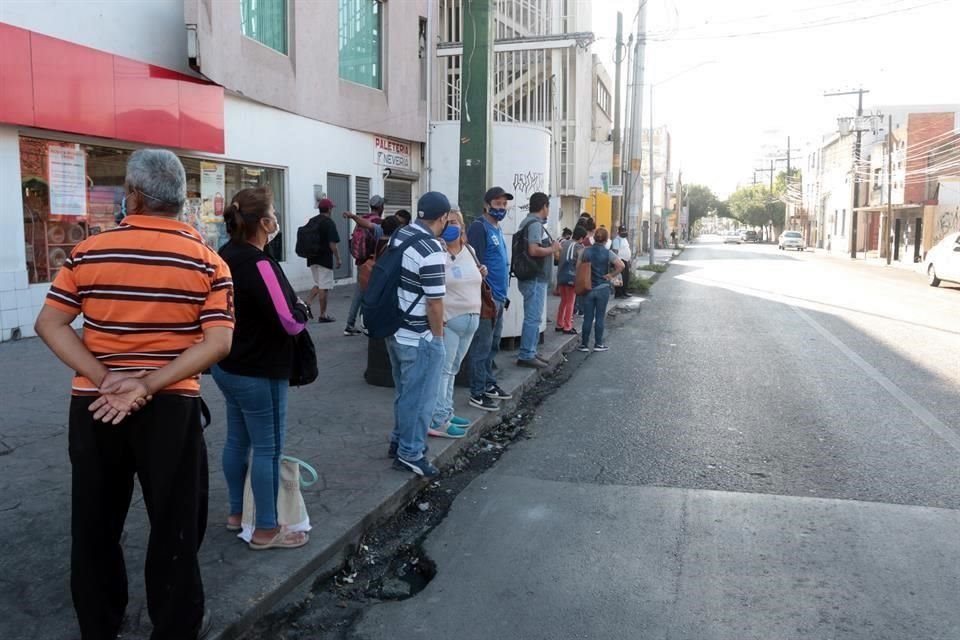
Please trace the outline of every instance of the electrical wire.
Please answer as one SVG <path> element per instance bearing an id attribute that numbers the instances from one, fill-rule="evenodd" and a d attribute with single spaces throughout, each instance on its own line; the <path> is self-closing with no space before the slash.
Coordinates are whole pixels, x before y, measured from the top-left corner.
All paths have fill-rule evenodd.
<path id="1" fill-rule="evenodd" d="M 845 17 L 837 16 L 816 21 L 790 26 L 736 33 L 716 34 L 704 34 L 684 36 L 674 36 L 666 37 L 662 34 L 650 33 L 646 34 L 646 41 L 664 42 L 670 40 L 690 41 L 703 40 L 731 39 L 806 30 L 864 21 L 909 12 L 950 1 L 951 0 L 930 0 L 930 1 L 910 6 L 871 14 Z"/>

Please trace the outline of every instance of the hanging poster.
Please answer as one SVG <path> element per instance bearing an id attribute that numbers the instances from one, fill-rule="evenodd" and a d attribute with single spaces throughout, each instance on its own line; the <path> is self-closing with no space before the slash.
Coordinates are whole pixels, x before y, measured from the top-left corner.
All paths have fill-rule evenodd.
<path id="1" fill-rule="evenodd" d="M 48 168 L 50 200 L 50 215 L 86 216 L 86 151 L 76 144 L 68 144 L 48 143 Z"/>
<path id="2" fill-rule="evenodd" d="M 221 222 L 224 208 L 225 174 L 225 164 L 201 160 L 201 198 L 202 202 L 201 213 L 203 221 L 209 223 Z"/>

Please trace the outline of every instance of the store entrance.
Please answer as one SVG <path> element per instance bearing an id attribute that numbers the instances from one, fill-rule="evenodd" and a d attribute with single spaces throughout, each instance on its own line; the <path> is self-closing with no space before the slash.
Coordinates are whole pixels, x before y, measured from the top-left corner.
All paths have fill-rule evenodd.
<path id="1" fill-rule="evenodd" d="M 349 221 L 341 216 L 344 211 L 351 211 L 350 186 L 350 178 L 346 175 L 327 173 L 327 195 L 336 205 L 332 213 L 332 217 L 336 225 L 340 239 L 339 248 L 342 264 L 340 268 L 335 270 L 334 274 L 337 279 L 351 277 L 354 269 L 352 257 L 349 250 L 350 242 L 350 232 Z"/>

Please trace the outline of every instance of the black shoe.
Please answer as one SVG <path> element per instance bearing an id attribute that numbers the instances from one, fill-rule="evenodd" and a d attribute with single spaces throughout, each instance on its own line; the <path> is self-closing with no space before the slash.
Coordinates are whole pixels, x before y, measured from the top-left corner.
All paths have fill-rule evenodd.
<path id="1" fill-rule="evenodd" d="M 564 330 L 561 332 L 567 335 L 578 335 L 578 331 L 572 328 L 568 330 Z"/>
<path id="2" fill-rule="evenodd" d="M 493 412 L 499 410 L 499 405 L 492 399 L 482 395 L 480 396 L 471 396 L 469 402 L 470 405 L 481 410 Z"/>
<path id="3" fill-rule="evenodd" d="M 484 394 L 486 397 L 495 400 L 509 400 L 513 398 L 512 394 L 510 394 L 505 391 L 497 385 L 493 385 L 487 389 Z"/>
<path id="4" fill-rule="evenodd" d="M 555 327 L 555 332 L 561 333 L 565 330 L 563 328 L 558 326 L 559 327 Z"/>
<path id="5" fill-rule="evenodd" d="M 531 359 L 517 359 L 516 364 L 521 367 L 537 369 L 543 369 L 547 367 L 547 363 L 543 362 L 535 357 Z"/>
<path id="6" fill-rule="evenodd" d="M 398 451 L 398 442 L 390 442 L 388 450 L 388 458 L 396 458 Z"/>
<path id="7" fill-rule="evenodd" d="M 429 478 L 433 478 L 439 475 L 439 470 L 425 457 L 415 461 L 408 461 L 398 457 L 395 458 L 392 466 L 396 470 L 412 472 L 420 477 Z"/>

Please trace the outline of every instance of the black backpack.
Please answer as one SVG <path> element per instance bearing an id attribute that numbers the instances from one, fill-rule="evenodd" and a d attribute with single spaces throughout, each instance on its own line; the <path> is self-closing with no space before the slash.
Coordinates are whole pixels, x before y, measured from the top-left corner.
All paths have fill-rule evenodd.
<path id="1" fill-rule="evenodd" d="M 405 250 L 417 242 L 431 237 L 425 234 L 417 233 L 396 246 L 389 246 L 377 259 L 362 298 L 362 313 L 367 335 L 373 338 L 384 338 L 394 335 L 400 327 L 403 321 L 413 310 L 423 296 L 422 292 L 404 312 L 399 309 L 398 289 L 401 280 L 402 262 Z"/>
<path id="2" fill-rule="evenodd" d="M 543 272 L 543 258 L 535 258 L 529 255 L 526 236 L 527 228 L 534 222 L 532 221 L 522 226 L 512 238 L 511 272 L 517 280 L 525 281 L 534 279 Z"/>
<path id="3" fill-rule="evenodd" d="M 295 249 L 295 253 L 300 257 L 309 259 L 320 255 L 323 250 L 319 229 L 319 221 L 315 218 L 309 221 L 304 225 L 298 228 Z"/>

